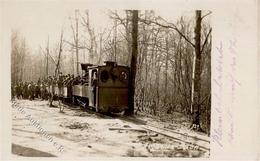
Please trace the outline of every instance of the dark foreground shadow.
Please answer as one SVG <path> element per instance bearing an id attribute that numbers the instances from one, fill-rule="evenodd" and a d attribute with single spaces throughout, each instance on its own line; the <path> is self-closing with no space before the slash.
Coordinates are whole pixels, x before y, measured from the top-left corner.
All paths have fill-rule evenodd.
<path id="1" fill-rule="evenodd" d="M 41 151 L 31 148 L 21 146 L 16 144 L 12 144 L 12 153 L 16 155 L 27 157 L 56 157 L 56 156 L 49 153 L 48 153 Z"/>

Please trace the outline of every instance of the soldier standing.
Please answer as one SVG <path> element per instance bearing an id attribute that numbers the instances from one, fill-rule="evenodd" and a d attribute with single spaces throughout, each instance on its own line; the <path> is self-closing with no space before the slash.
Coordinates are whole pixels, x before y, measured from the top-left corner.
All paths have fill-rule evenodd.
<path id="1" fill-rule="evenodd" d="M 19 90 L 18 88 L 19 92 L 20 98 L 27 99 L 28 93 L 27 86 L 27 82 L 23 82 L 25 83 L 21 82 L 19 86 Z"/>
<path id="2" fill-rule="evenodd" d="M 35 96 L 36 98 L 40 98 L 41 94 L 40 96 L 40 88 L 41 82 L 40 77 L 35 85 Z"/>
<path id="3" fill-rule="evenodd" d="M 19 85 L 20 87 L 19 83 L 16 83 L 15 87 L 14 91 L 15 89 L 15 95 L 19 100 L 20 95 L 19 90 Z"/>
<path id="4" fill-rule="evenodd" d="M 29 86 L 28 88 L 29 84 L 30 83 L 25 82 L 23 85 L 22 90 L 23 91 L 22 94 L 24 99 L 29 99 L 30 94 L 29 91 Z"/>
<path id="5" fill-rule="evenodd" d="M 44 100 L 44 91 L 45 87 L 43 82 L 42 81 L 39 85 L 40 94 L 39 92 L 41 100 Z"/>
<path id="6" fill-rule="evenodd" d="M 15 83 L 12 82 L 11 85 L 11 99 L 13 100 L 15 97 Z"/>
<path id="7" fill-rule="evenodd" d="M 28 90 L 29 100 L 32 100 L 33 98 L 33 86 L 32 88 L 33 85 L 31 81 L 28 85 Z"/>
<path id="8" fill-rule="evenodd" d="M 48 89 L 49 91 L 48 80 L 46 79 L 44 79 L 43 84 L 43 96 L 44 100 L 47 100 L 48 98 Z"/>
<path id="9" fill-rule="evenodd" d="M 36 84 L 33 82 L 31 82 L 31 92 L 30 90 L 31 94 L 31 99 L 34 100 L 35 98 L 35 96 L 36 92 L 35 94 L 36 88 Z"/>

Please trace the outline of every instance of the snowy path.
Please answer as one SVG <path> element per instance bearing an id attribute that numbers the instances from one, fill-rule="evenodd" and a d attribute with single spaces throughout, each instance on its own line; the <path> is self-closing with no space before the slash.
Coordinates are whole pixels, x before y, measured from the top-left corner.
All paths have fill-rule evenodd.
<path id="1" fill-rule="evenodd" d="M 141 131 L 129 130 L 109 130 L 109 128 L 131 128 L 140 129 L 142 126 L 116 118 L 111 118 L 101 117 L 93 113 L 84 112 L 79 110 L 65 108 L 64 113 L 60 113 L 58 108 L 52 108 L 48 107 L 47 102 L 38 100 L 33 101 L 25 100 L 16 100 L 13 106 L 13 112 L 12 141 L 13 145 L 12 150 L 14 157 L 25 156 L 35 156 L 39 157 L 44 156 L 49 157 L 53 156 L 62 157 L 121 157 L 119 156 L 131 157 L 135 156 L 144 157 L 208 157 L 209 154 L 199 150 L 193 149 L 188 149 L 187 145 L 179 143 L 168 137 L 159 134 L 151 133 L 148 134 Z"/>

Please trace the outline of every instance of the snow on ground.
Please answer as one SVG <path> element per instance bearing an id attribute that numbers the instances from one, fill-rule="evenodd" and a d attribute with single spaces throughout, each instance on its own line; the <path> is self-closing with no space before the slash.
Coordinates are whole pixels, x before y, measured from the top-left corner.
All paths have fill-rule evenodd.
<path id="1" fill-rule="evenodd" d="M 59 108 L 49 107 L 47 101 L 36 100 L 32 101 L 26 100 L 15 100 L 13 105 L 12 126 L 12 152 L 14 157 L 25 156 L 29 156 L 40 157 L 44 156 L 49 157 L 53 156 L 62 157 L 116 157 L 120 156 L 127 157 L 201 157 L 208 157 L 209 154 L 200 150 L 188 149 L 186 145 L 178 142 L 168 137 L 152 132 L 147 133 L 142 130 L 139 130 L 142 126 L 129 121 L 125 121 L 119 118 L 103 117 L 91 112 L 85 112 L 77 108 L 65 108 L 63 112 L 59 112 Z M 123 130 L 112 130 L 108 128 L 123 128 Z M 130 128 L 138 130 L 127 130 Z"/>
<path id="2" fill-rule="evenodd" d="M 210 139 L 208 135 L 204 133 L 196 131 L 190 130 L 190 122 L 187 117 L 184 116 L 186 115 L 176 112 L 174 112 L 174 113 L 162 116 L 157 116 L 157 117 L 141 113 L 136 116 L 136 118 L 143 120 L 149 124 L 157 127 L 166 128 L 170 129 L 170 130 L 196 137 L 201 138 L 205 140 L 210 141 Z"/>

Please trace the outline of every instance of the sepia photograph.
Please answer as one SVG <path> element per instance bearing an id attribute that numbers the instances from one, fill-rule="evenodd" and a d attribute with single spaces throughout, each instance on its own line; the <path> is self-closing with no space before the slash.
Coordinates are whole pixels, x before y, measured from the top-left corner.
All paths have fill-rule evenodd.
<path id="1" fill-rule="evenodd" d="M 212 33 L 211 17 L 215 13 L 210 10 L 186 10 L 173 6 L 172 10 L 164 9 L 133 9 L 97 8 L 85 6 L 77 7 L 73 5 L 47 2 L 31 2 L 10 3 L 10 25 L 11 29 L 10 38 L 10 51 L 11 101 L 12 106 L 11 149 L 12 157 L 16 158 L 29 157 L 159 157 L 170 158 L 209 158 L 211 149 L 211 67 Z"/>

